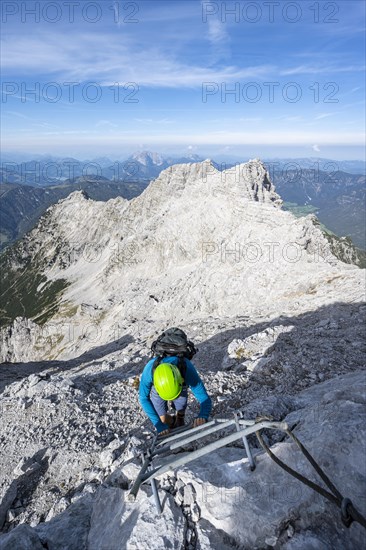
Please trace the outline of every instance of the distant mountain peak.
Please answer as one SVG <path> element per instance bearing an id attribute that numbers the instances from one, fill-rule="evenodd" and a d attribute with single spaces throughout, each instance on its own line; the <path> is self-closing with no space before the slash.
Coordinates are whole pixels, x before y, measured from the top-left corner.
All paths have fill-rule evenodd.
<path id="1" fill-rule="evenodd" d="M 73 192 L 60 202 L 78 202 L 81 200 L 90 200 L 89 196 L 85 190 L 77 190 Z"/>
<path id="2" fill-rule="evenodd" d="M 159 167 L 165 163 L 165 158 L 161 154 L 144 150 L 142 151 L 138 151 L 134 153 L 129 158 L 138 162 L 144 166 L 154 165 Z"/>

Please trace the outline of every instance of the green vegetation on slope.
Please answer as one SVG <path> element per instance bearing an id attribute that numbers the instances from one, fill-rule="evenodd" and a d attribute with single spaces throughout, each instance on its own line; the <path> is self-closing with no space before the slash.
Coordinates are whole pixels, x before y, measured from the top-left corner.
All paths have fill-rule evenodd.
<path id="1" fill-rule="evenodd" d="M 0 258 L 0 269 L 2 276 L 0 299 L 0 326 L 9 326 L 15 318 L 20 316 L 29 318 L 40 324 L 44 324 L 57 310 L 59 305 L 59 299 L 62 292 L 68 285 L 67 281 L 63 279 L 48 282 L 37 260 L 25 262 L 22 266 L 22 262 L 16 262 L 17 268 L 13 267 L 17 249 L 8 249 Z"/>
<path id="2" fill-rule="evenodd" d="M 283 209 L 289 211 L 294 214 L 297 218 L 306 216 L 307 215 L 313 213 L 317 213 L 319 209 L 316 206 L 312 205 L 302 205 L 302 206 L 292 202 L 284 202 L 283 205 Z"/>
<path id="3" fill-rule="evenodd" d="M 361 268 L 366 268 L 366 251 L 356 247 L 350 236 L 340 237 L 337 235 L 317 219 L 315 223 L 316 223 L 322 231 L 329 243 L 333 254 L 342 262 L 356 265 Z M 307 205 L 301 206 L 292 202 L 285 202 L 283 205 L 284 210 L 290 211 L 292 213 L 298 218 L 317 212 L 318 208 L 313 205 Z"/>

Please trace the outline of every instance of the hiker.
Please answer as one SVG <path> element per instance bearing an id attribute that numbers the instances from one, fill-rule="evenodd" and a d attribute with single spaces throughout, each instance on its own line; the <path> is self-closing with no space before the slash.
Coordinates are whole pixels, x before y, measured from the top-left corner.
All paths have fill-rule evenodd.
<path id="1" fill-rule="evenodd" d="M 139 389 L 139 399 L 143 409 L 155 427 L 159 435 L 167 435 L 171 428 L 176 428 L 184 425 L 184 420 L 189 388 L 200 404 L 199 416 L 194 420 L 193 427 L 206 423 L 211 411 L 211 400 L 199 375 L 194 365 L 190 360 L 197 351 L 193 344 L 181 329 L 173 328 L 164 332 L 152 345 L 153 358 L 146 365 L 142 373 Z M 171 401 L 177 416 L 168 415 L 168 401 Z"/>

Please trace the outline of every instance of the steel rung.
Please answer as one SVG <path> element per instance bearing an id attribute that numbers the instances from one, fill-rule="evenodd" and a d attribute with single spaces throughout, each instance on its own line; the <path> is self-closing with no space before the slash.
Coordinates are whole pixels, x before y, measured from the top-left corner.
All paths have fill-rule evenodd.
<path id="1" fill-rule="evenodd" d="M 150 448 L 147 452 L 144 463 L 126 499 L 131 502 L 135 501 L 137 493 L 142 483 L 150 481 L 172 469 L 190 462 L 239 439 L 244 438 L 250 434 L 265 428 L 287 431 L 289 426 L 283 422 L 268 421 L 264 420 L 257 423 L 252 420 L 237 419 L 234 415 L 234 419 L 216 419 L 208 422 L 195 428 L 185 428 L 179 429 L 179 433 L 176 433 L 169 437 L 165 438 L 160 441 L 155 437 Z M 167 451 L 181 447 L 185 444 L 235 424 L 238 424 L 246 427 L 226 436 L 184 456 L 180 456 L 171 461 L 152 470 L 149 469 L 153 457 Z M 168 448 L 160 447 L 155 454 L 154 449 L 163 444 Z M 187 430 L 191 435 L 185 439 Z M 171 441 L 176 441 L 170 447 L 166 444 L 173 442 Z"/>
<path id="2" fill-rule="evenodd" d="M 174 442 L 174 440 L 170 445 L 169 443 L 161 447 L 152 453 L 152 456 L 156 456 L 168 451 L 177 449 L 193 441 L 196 441 L 211 434 L 224 429 L 235 424 L 235 419 L 226 421 L 225 423 L 217 423 L 206 428 L 187 437 Z"/>
<path id="3" fill-rule="evenodd" d="M 243 429 L 211 443 L 182 457 L 177 458 L 171 462 L 156 468 L 151 472 L 148 472 L 141 476 L 141 483 L 145 483 L 156 477 L 162 475 L 168 471 L 176 468 L 176 467 L 184 465 L 211 452 L 220 448 L 241 438 L 264 428 L 277 429 L 284 430 L 288 429 L 288 424 L 281 422 L 276 422 L 262 421 Z"/>
<path id="4" fill-rule="evenodd" d="M 172 441 L 185 435 L 185 434 L 188 430 L 190 433 L 194 433 L 216 423 L 216 420 L 212 420 L 194 428 L 186 427 L 180 429 L 179 433 L 174 433 L 170 436 L 166 436 L 160 439 L 158 439 L 157 443 L 155 446 L 157 447 L 168 442 Z"/>

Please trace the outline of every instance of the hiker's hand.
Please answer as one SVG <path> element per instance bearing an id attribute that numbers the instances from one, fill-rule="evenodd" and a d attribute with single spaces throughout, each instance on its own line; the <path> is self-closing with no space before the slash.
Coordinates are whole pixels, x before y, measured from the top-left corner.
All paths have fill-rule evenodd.
<path id="1" fill-rule="evenodd" d="M 163 431 L 159 433 L 158 432 L 158 437 L 165 436 L 166 436 L 170 433 L 170 429 L 167 429 Z"/>
<path id="2" fill-rule="evenodd" d="M 193 423 L 193 427 L 196 427 L 204 424 L 208 421 L 204 418 L 196 418 Z"/>

